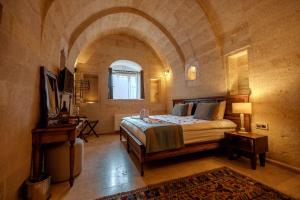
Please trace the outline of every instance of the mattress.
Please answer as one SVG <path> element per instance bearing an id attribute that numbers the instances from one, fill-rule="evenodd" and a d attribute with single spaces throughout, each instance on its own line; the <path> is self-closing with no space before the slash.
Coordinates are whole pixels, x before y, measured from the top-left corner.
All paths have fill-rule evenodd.
<path id="1" fill-rule="evenodd" d="M 225 131 L 234 131 L 236 127 L 235 123 L 231 121 L 226 119 L 218 120 L 211 121 L 205 120 L 194 119 L 193 116 L 184 116 L 162 115 L 157 115 L 149 117 L 162 120 L 172 123 L 180 124 L 183 130 L 184 144 L 189 144 L 214 140 L 223 139 Z M 121 125 L 123 126 L 135 136 L 146 146 L 146 137 L 144 133 L 137 127 L 126 120 L 122 120 Z"/>

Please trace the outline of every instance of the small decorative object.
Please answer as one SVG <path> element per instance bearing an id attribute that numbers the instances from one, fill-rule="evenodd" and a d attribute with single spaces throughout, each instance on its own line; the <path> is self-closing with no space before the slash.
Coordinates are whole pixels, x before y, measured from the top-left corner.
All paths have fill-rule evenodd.
<path id="1" fill-rule="evenodd" d="M 163 122 L 157 119 L 155 119 L 148 117 L 149 118 L 144 118 L 143 121 L 149 124 L 159 124 L 163 123 Z"/>
<path id="2" fill-rule="evenodd" d="M 140 119 L 144 120 L 142 119 L 147 118 L 149 117 L 149 111 L 146 109 L 142 109 L 140 112 Z"/>
<path id="3" fill-rule="evenodd" d="M 47 126 L 50 127 L 54 127 L 60 125 L 60 118 L 58 117 L 54 117 L 56 118 L 48 119 L 48 121 Z"/>
<path id="4" fill-rule="evenodd" d="M 232 112 L 235 113 L 239 113 L 240 115 L 241 122 L 240 131 L 238 132 L 244 132 L 245 134 L 246 130 L 245 132 L 244 121 L 244 114 L 251 114 L 252 112 L 252 104 L 250 103 L 232 103 Z"/>
<path id="5" fill-rule="evenodd" d="M 66 101 L 63 101 L 63 107 L 62 107 L 60 112 L 61 122 L 63 124 L 68 124 L 69 120 L 69 114 L 68 110 L 66 106 Z"/>
<path id="6" fill-rule="evenodd" d="M 36 200 L 46 200 L 50 198 L 50 176 L 44 176 L 46 177 L 41 177 L 41 179 L 37 181 L 31 180 L 27 180 L 26 183 L 26 197 L 27 199 Z"/>
<path id="7" fill-rule="evenodd" d="M 63 101 L 63 106 L 61 110 L 61 112 L 68 112 L 66 105 L 66 101 Z"/>
<path id="8" fill-rule="evenodd" d="M 79 116 L 80 114 L 80 107 L 78 105 L 74 105 L 72 111 L 73 115 L 75 116 Z"/>
<path id="9" fill-rule="evenodd" d="M 140 112 L 140 119 L 142 119 L 143 121 L 145 113 L 145 109 L 142 109 Z"/>

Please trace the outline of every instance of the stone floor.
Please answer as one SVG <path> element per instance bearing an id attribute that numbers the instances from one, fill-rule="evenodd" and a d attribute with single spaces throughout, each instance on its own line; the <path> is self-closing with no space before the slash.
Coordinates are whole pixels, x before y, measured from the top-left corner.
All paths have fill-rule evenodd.
<path id="1" fill-rule="evenodd" d="M 267 162 L 264 168 L 257 166 L 257 170 L 251 170 L 249 160 L 241 158 L 236 160 L 229 160 L 223 155 L 219 155 L 215 153 L 201 153 L 150 163 L 145 166 L 145 176 L 141 177 L 136 166 L 137 161 L 133 155 L 128 155 L 123 143 L 120 143 L 118 135 L 104 135 L 98 138 L 94 137 L 90 137 L 88 143 L 85 143 L 84 162 L 84 166 L 82 172 L 75 180 L 74 186 L 70 189 L 67 182 L 51 185 L 51 199 L 93 199 L 107 195 L 139 188 L 147 185 L 181 177 L 223 166 L 230 167 L 236 171 L 253 178 L 293 197 L 300 199 L 300 174 L 278 167 Z"/>

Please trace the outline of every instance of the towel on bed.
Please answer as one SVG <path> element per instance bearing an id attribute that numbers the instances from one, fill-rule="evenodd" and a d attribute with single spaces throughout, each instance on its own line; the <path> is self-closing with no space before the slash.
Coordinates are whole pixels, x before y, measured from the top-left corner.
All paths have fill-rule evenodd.
<path id="1" fill-rule="evenodd" d="M 181 125 L 167 122 L 160 120 L 149 118 L 141 119 L 137 117 L 126 117 L 123 119 L 131 123 L 137 127 L 144 133 L 145 133 L 146 139 L 146 153 L 152 153 L 161 151 L 177 149 L 183 147 L 184 145 L 183 135 L 183 131 Z"/>

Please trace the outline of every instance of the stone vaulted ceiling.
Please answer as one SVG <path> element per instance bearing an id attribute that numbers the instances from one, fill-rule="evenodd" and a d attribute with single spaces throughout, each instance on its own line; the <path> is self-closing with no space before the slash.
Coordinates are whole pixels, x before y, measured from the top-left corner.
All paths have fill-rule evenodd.
<path id="1" fill-rule="evenodd" d="M 73 66 L 81 50 L 101 37 L 114 33 L 125 33 L 133 36 L 149 44 L 161 59 L 166 67 L 170 66 L 174 70 L 182 71 L 185 64 L 195 59 L 205 62 L 205 58 L 207 54 L 220 55 L 220 50 L 217 29 L 211 21 L 212 17 L 209 13 L 204 11 L 207 5 L 201 0 L 128 0 L 46 0 L 42 2 L 42 48 L 45 55 L 50 57 L 56 54 L 57 50 L 64 48 L 68 56 L 68 65 Z M 56 48 L 48 49 L 50 43 L 57 44 Z M 59 35 L 54 38 L 53 35 Z"/>

